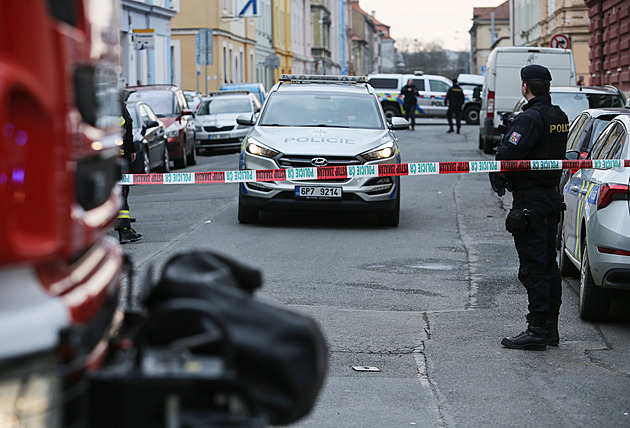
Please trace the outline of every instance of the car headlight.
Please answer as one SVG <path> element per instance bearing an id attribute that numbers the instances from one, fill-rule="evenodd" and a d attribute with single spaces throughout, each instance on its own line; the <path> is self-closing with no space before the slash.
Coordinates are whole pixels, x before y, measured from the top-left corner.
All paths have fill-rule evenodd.
<path id="1" fill-rule="evenodd" d="M 196 123 L 194 130 L 197 132 L 201 132 L 203 128 L 201 125 L 197 124 Z"/>
<path id="2" fill-rule="evenodd" d="M 395 156 L 396 150 L 393 142 L 388 142 L 377 147 L 369 151 L 365 152 L 359 155 L 368 161 L 370 161 L 389 158 Z"/>
<path id="3" fill-rule="evenodd" d="M 179 133 L 179 131 L 176 126 L 172 125 L 171 125 L 165 130 L 165 134 L 167 138 L 173 138 L 178 137 Z"/>
<path id="4" fill-rule="evenodd" d="M 281 153 L 266 146 L 265 146 L 252 138 L 249 138 L 245 144 L 245 149 L 248 153 L 262 157 L 273 158 Z"/>
<path id="5" fill-rule="evenodd" d="M 13 376 L 5 377 L 0 381 L 0 426 L 14 428 L 25 426 L 37 428 L 43 428 L 59 425 L 61 418 L 60 403 L 54 398 L 60 396 L 61 392 L 60 381 L 53 371 L 46 372 L 34 371 L 30 373 L 13 374 Z"/>

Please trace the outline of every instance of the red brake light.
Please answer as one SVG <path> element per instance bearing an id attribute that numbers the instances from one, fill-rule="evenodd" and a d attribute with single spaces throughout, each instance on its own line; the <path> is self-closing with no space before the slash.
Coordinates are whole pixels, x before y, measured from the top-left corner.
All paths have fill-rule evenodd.
<path id="1" fill-rule="evenodd" d="M 488 91 L 487 108 L 487 116 L 488 118 L 492 118 L 494 114 L 494 101 L 495 95 L 494 91 Z"/>
<path id="2" fill-rule="evenodd" d="M 597 248 L 600 253 L 611 254 L 617 255 L 630 256 L 630 252 L 628 251 L 621 250 L 604 247 L 597 247 Z"/>
<path id="3" fill-rule="evenodd" d="M 616 200 L 628 200 L 628 194 L 630 190 L 628 185 L 614 184 L 605 184 L 600 187 L 597 199 L 597 210 L 601 209 L 609 205 L 611 201 Z"/>

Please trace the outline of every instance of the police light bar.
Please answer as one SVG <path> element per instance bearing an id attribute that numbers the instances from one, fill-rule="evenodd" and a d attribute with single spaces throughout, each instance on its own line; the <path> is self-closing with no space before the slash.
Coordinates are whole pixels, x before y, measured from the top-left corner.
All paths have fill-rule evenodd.
<path id="1" fill-rule="evenodd" d="M 215 91 L 209 92 L 208 96 L 231 95 L 238 94 L 247 94 L 251 92 L 248 90 L 223 90 L 221 91 Z"/>
<path id="2" fill-rule="evenodd" d="M 285 82 L 289 82 L 328 83 L 367 83 L 367 76 L 357 76 L 335 75 L 308 75 L 286 74 L 282 74 L 279 80 Z"/>

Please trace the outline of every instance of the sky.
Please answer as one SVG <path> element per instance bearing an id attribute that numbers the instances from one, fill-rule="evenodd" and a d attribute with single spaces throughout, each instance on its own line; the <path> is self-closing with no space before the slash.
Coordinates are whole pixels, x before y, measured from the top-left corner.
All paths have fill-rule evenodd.
<path id="1" fill-rule="evenodd" d="M 439 42 L 445 49 L 456 51 L 468 51 L 470 43 L 469 31 L 472 25 L 472 13 L 474 7 L 495 7 L 501 4 L 506 0 L 359 0 L 360 7 L 366 12 L 371 14 L 374 10 L 376 19 L 386 25 L 390 26 L 390 35 L 394 40 L 404 38 L 415 39 L 423 43 Z"/>

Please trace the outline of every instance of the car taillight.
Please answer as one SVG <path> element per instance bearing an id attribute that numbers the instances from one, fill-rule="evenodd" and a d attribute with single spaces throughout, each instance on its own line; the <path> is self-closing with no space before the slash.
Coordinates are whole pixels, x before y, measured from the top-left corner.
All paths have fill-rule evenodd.
<path id="1" fill-rule="evenodd" d="M 489 91 L 488 93 L 487 106 L 487 116 L 488 118 L 492 118 L 494 114 L 494 101 L 495 95 L 494 91 Z"/>
<path id="2" fill-rule="evenodd" d="M 597 248 L 600 253 L 611 254 L 617 255 L 630 256 L 630 252 L 628 251 L 615 249 L 604 247 L 600 247 L 598 246 Z"/>
<path id="3" fill-rule="evenodd" d="M 597 199 L 597 210 L 604 208 L 609 205 L 611 201 L 616 200 L 628 200 L 628 195 L 629 189 L 628 185 L 616 184 L 605 184 L 600 187 Z"/>

